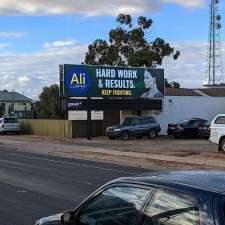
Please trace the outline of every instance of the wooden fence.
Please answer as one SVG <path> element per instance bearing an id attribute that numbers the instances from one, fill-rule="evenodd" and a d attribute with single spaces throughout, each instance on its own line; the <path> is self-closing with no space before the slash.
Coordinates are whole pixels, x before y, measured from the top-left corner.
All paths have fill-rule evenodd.
<path id="1" fill-rule="evenodd" d="M 20 120 L 21 124 L 21 128 L 23 133 L 28 134 L 32 134 L 36 135 L 53 137 L 74 138 L 81 138 L 86 137 L 87 129 L 86 127 L 87 121 L 77 121 L 59 120 L 37 119 L 22 119 Z M 102 120 L 96 120 L 92 121 L 92 135 L 93 137 L 102 136 L 104 135 L 103 122 Z"/>

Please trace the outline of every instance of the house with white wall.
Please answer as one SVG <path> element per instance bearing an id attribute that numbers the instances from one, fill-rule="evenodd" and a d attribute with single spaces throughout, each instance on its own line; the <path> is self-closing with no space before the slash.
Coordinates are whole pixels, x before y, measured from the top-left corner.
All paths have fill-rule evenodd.
<path id="1" fill-rule="evenodd" d="M 184 119 L 195 118 L 202 118 L 211 121 L 217 114 L 221 113 L 225 113 L 225 88 L 203 89 L 177 89 L 167 88 L 165 96 L 163 103 L 163 108 L 161 112 L 152 112 L 152 113 L 160 124 L 162 129 L 161 134 L 165 135 L 167 132 L 168 123 L 175 123 L 180 121 Z"/>
<path id="2" fill-rule="evenodd" d="M 0 91 L 0 116 L 5 115 L 14 114 L 18 116 L 18 117 L 22 117 L 24 113 L 27 113 L 31 111 L 32 109 L 33 100 L 17 92 L 10 92 L 6 90 L 2 90 L 4 91 Z"/>

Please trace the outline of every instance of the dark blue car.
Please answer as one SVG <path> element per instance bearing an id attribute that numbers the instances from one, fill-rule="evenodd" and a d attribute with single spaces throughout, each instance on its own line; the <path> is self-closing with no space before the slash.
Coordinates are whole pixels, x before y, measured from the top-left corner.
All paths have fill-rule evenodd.
<path id="1" fill-rule="evenodd" d="M 183 171 L 179 172 L 166 172 L 152 173 L 140 176 L 123 178 L 115 180 L 105 185 L 99 189 L 88 198 L 75 209 L 67 212 L 44 218 L 39 220 L 36 224 L 41 225 L 65 224 L 70 225 L 225 225 L 225 172 Z"/>

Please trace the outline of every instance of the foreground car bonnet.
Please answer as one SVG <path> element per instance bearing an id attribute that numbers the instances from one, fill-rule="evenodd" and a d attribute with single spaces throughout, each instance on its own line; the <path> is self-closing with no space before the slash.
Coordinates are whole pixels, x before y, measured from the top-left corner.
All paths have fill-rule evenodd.
<path id="1" fill-rule="evenodd" d="M 34 224 L 36 225 L 57 225 L 61 224 L 61 219 L 62 213 L 54 215 L 46 217 L 45 217 L 39 220 Z"/>

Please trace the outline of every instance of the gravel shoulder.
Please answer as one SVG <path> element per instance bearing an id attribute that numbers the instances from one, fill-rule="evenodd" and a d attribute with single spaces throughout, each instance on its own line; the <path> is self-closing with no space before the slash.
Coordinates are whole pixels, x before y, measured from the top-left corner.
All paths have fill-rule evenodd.
<path id="1" fill-rule="evenodd" d="M 65 139 L 44 137 L 29 135 L 5 135 L 0 137 L 0 147 L 11 148 L 21 151 L 59 156 L 71 158 L 86 159 L 96 161 L 107 162 L 136 167 L 140 167 L 150 169 L 162 170 L 167 169 L 206 169 L 225 170 L 225 154 L 219 153 L 217 151 L 217 146 L 209 143 L 207 140 L 199 139 L 189 139 L 179 140 L 168 137 L 159 137 L 153 140 L 145 139 L 129 140 L 125 142 L 120 140 L 116 140 L 112 141 L 105 138 L 105 137 L 93 139 L 91 142 L 84 139 Z"/>

